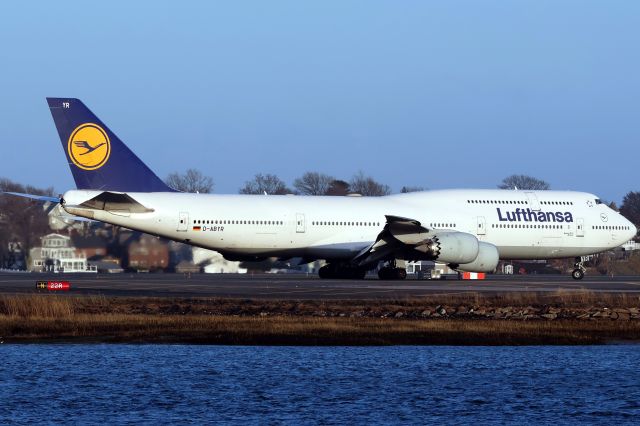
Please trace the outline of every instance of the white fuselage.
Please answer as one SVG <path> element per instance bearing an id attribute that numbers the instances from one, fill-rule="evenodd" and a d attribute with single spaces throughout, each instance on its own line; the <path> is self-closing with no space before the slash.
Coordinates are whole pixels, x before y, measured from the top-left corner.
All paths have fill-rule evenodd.
<path id="1" fill-rule="evenodd" d="M 218 251 L 231 256 L 238 255 L 301 257 L 309 259 L 350 259 L 373 242 L 386 224 L 386 214 L 418 220 L 425 228 L 439 230 L 454 230 L 471 234 L 497 247 L 501 259 L 542 259 L 581 256 L 605 251 L 623 244 L 635 235 L 636 229 L 628 220 L 602 203 L 593 194 L 566 191 L 451 190 L 438 190 L 378 197 L 284 196 L 260 195 L 225 195 L 174 193 L 126 193 L 151 211 L 142 213 L 97 210 L 88 215 L 77 209 L 67 210 L 74 214 Z M 102 191 L 73 190 L 64 194 L 65 206 L 77 206 L 97 195 Z"/>

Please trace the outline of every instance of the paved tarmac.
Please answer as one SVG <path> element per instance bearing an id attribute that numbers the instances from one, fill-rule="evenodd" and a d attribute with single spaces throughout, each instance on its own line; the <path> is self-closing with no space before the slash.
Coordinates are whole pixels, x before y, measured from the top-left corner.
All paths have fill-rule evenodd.
<path id="1" fill-rule="evenodd" d="M 575 281 L 567 275 L 492 276 L 485 280 L 472 281 L 451 279 L 443 280 L 428 280 L 408 279 L 404 281 L 382 281 L 373 277 L 363 280 L 322 280 L 316 277 L 296 274 L 275 275 L 271 274 L 246 275 L 226 274 L 193 274 L 189 277 L 183 274 L 57 274 L 15 273 L 0 273 L 0 294 L 48 292 L 36 289 L 36 281 L 63 280 L 71 283 L 70 294 L 117 296 L 180 297 L 210 297 L 254 299 L 290 299 L 294 300 L 311 299 L 402 299 L 437 294 L 452 294 L 464 292 L 487 292 L 491 293 L 514 292 L 553 292 L 560 291 L 575 292 L 588 291 L 595 292 L 640 293 L 640 276 L 615 277 L 587 276 L 582 281 Z"/>

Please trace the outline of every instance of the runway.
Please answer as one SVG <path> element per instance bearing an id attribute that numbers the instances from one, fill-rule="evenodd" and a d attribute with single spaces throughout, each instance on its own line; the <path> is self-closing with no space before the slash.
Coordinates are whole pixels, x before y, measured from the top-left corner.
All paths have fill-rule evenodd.
<path id="1" fill-rule="evenodd" d="M 189 276 L 182 274 L 47 274 L 25 273 L 0 273 L 0 294 L 48 292 L 36 289 L 36 281 L 63 280 L 71 283 L 71 290 L 67 294 L 144 297 L 209 297 L 255 299 L 276 299 L 309 300 L 313 299 L 398 300 L 436 294 L 454 294 L 464 292 L 486 292 L 491 293 L 514 292 L 584 292 L 640 293 L 640 276 L 613 277 L 589 276 L 578 282 L 568 276 L 552 275 L 507 276 L 497 275 L 480 281 L 458 280 L 428 280 L 408 279 L 404 281 L 382 281 L 372 277 L 364 280 L 322 280 L 314 276 L 287 274 L 282 275 L 266 274 L 249 275 L 239 274 L 193 274 Z"/>

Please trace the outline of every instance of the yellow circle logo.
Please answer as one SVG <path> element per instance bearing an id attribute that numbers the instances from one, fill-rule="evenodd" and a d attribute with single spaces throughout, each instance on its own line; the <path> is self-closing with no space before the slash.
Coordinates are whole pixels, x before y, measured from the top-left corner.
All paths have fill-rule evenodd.
<path id="1" fill-rule="evenodd" d="M 68 142 L 68 153 L 72 161 L 76 166 L 85 170 L 95 170 L 103 166 L 107 161 L 109 157 L 111 149 L 110 142 L 106 132 L 98 125 L 91 123 L 86 123 L 77 127 L 72 133 Z"/>

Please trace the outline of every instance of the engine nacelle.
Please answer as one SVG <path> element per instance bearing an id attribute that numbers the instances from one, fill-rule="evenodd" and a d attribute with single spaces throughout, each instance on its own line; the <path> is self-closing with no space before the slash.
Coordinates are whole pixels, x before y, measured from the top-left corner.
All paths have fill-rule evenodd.
<path id="1" fill-rule="evenodd" d="M 438 234 L 424 244 L 415 248 L 417 250 L 425 253 L 433 259 L 445 263 L 459 264 L 472 262 L 478 257 L 479 251 L 479 242 L 476 237 L 468 233 L 456 232 L 444 232 Z"/>
<path id="2" fill-rule="evenodd" d="M 499 262 L 499 253 L 496 247 L 492 244 L 484 242 L 479 242 L 479 251 L 477 256 L 472 262 L 458 264 L 455 268 L 460 271 L 471 272 L 494 272 Z"/>

